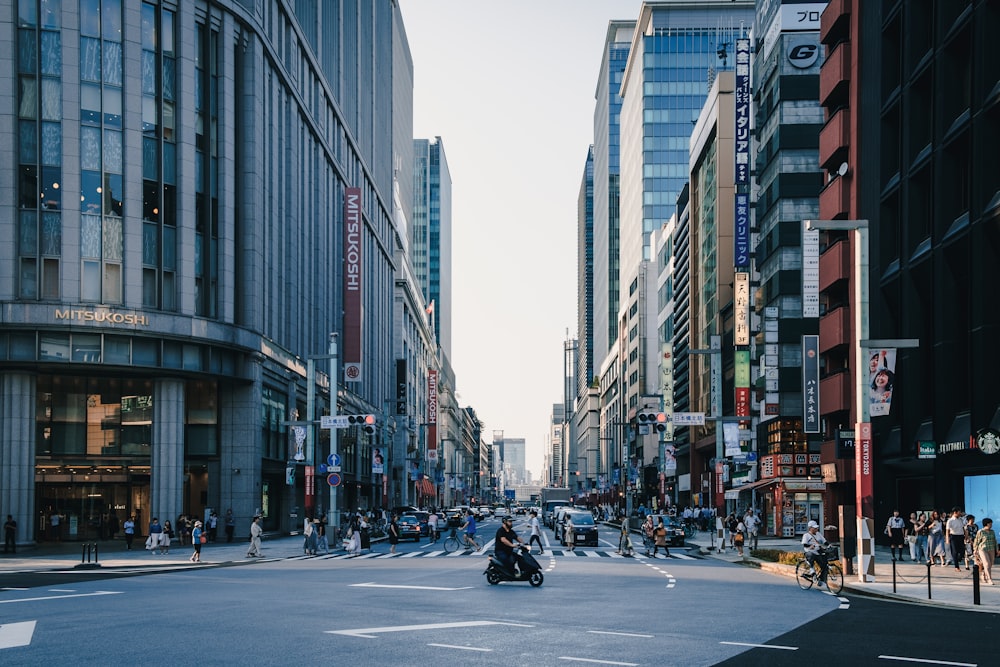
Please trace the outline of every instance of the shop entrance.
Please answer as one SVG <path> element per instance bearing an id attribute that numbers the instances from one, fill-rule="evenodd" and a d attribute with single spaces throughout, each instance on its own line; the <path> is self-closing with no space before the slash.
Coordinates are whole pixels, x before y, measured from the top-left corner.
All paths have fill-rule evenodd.
<path id="1" fill-rule="evenodd" d="M 116 482 L 93 482 L 88 480 L 68 482 L 36 481 L 36 507 L 35 540 L 40 541 L 100 541 L 122 536 L 121 526 L 129 515 L 134 515 L 138 533 L 148 523 L 149 487 L 148 475 L 144 481 Z"/>

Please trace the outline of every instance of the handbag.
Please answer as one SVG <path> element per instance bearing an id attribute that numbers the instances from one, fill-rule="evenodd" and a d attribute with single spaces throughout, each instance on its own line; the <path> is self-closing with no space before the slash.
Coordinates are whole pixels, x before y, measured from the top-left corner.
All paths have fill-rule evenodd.
<path id="1" fill-rule="evenodd" d="M 205 535 L 201 535 L 199 540 L 201 544 L 203 544 L 207 543 L 207 538 Z"/>

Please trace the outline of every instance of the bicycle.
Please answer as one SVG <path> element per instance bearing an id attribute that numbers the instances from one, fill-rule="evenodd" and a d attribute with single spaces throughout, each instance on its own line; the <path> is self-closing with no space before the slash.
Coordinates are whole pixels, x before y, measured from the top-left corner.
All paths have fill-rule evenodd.
<path id="1" fill-rule="evenodd" d="M 686 539 L 691 539 L 697 536 L 697 530 L 693 522 L 687 520 L 684 524 L 684 531 Z"/>
<path id="2" fill-rule="evenodd" d="M 464 533 L 460 539 L 456 528 L 452 528 L 450 532 L 449 537 L 445 539 L 444 544 L 445 551 L 449 553 L 456 551 L 460 548 L 465 549 L 471 548 L 476 551 L 482 550 L 482 546 L 476 541 L 475 536 L 470 536 Z"/>
<path id="3" fill-rule="evenodd" d="M 844 580 L 843 571 L 839 562 L 839 550 L 835 547 L 829 547 L 820 552 L 827 557 L 828 565 L 827 586 L 831 593 L 839 594 L 843 587 Z M 803 557 L 796 563 L 795 576 L 800 588 L 808 591 L 818 580 L 820 570 Z"/>

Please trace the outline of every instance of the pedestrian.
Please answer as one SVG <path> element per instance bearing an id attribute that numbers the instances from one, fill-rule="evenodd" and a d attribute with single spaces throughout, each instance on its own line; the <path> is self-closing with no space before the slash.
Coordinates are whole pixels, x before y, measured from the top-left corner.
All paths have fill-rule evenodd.
<path id="1" fill-rule="evenodd" d="M 50 517 L 50 525 L 52 538 L 56 541 L 61 541 L 61 517 L 58 510 L 52 510 Z"/>
<path id="2" fill-rule="evenodd" d="M 4 526 L 4 536 L 5 542 L 4 549 L 4 553 L 16 553 L 16 533 L 17 523 L 11 514 L 8 514 Z"/>
<path id="3" fill-rule="evenodd" d="M 564 543 L 570 551 L 575 551 L 575 531 L 571 515 L 567 513 L 565 518 L 564 531 Z"/>
<path id="4" fill-rule="evenodd" d="M 946 530 L 948 537 L 951 557 L 951 561 L 956 571 L 960 571 L 960 560 L 964 559 L 965 549 L 965 523 L 962 510 L 955 506 L 952 511 L 952 516 L 946 521 Z"/>
<path id="5" fill-rule="evenodd" d="M 655 528 L 652 515 L 647 515 L 645 520 L 641 528 L 645 554 L 647 557 L 651 557 L 651 549 L 653 548 L 655 538 L 654 536 Z"/>
<path id="6" fill-rule="evenodd" d="M 171 542 L 174 536 L 174 531 L 170 521 L 166 520 L 164 523 L 160 542 L 162 554 L 169 554 L 169 550 Z"/>
<path id="7" fill-rule="evenodd" d="M 903 560 L 903 553 L 905 522 L 901 516 L 899 510 L 895 508 L 891 517 L 888 520 L 884 532 L 890 539 L 890 547 L 892 556 L 892 560 Z M 896 556 L 898 550 L 898 558 Z"/>
<path id="8" fill-rule="evenodd" d="M 928 540 L 929 532 L 927 521 L 927 517 L 925 513 L 919 512 L 915 523 L 916 543 L 916 562 L 929 562 Z"/>
<path id="9" fill-rule="evenodd" d="M 667 543 L 667 533 L 664 522 L 661 516 L 653 532 L 653 552 L 652 557 L 655 559 L 660 548 L 662 548 L 665 557 L 669 557 L 669 549 Z"/>
<path id="10" fill-rule="evenodd" d="M 931 514 L 928 524 L 928 563 L 932 565 L 939 564 L 941 567 L 945 565 L 944 523 L 939 512 L 935 509 Z M 940 559 L 940 563 L 936 562 Z"/>
<path id="11" fill-rule="evenodd" d="M 532 510 L 530 513 L 530 517 L 528 522 L 530 530 L 529 547 L 530 552 L 531 545 L 536 542 L 538 543 L 539 555 L 544 554 L 544 550 L 540 538 L 540 529 L 539 522 L 536 511 Z"/>
<path id="12" fill-rule="evenodd" d="M 208 519 L 208 538 L 210 542 L 215 543 L 217 535 L 217 531 L 218 517 L 216 512 L 212 511 Z"/>
<path id="13" fill-rule="evenodd" d="M 758 537 L 760 521 L 753 508 L 749 508 L 744 516 L 743 521 L 745 527 L 748 544 L 747 545 L 752 551 L 758 549 Z"/>
<path id="14" fill-rule="evenodd" d="M 734 543 L 739 555 L 743 557 L 744 553 L 745 532 L 746 528 L 744 523 L 742 520 L 738 520 L 737 526 L 734 535 Z"/>
<path id="15" fill-rule="evenodd" d="M 227 509 L 225 520 L 225 528 L 227 539 L 227 543 L 233 542 L 235 527 L 235 520 L 232 509 Z"/>
<path id="16" fill-rule="evenodd" d="M 388 537 L 390 545 L 390 553 L 395 555 L 399 536 L 398 515 L 393 514 L 391 521 L 388 528 Z M 360 553 L 360 536 L 358 536 L 358 553 Z"/>
<path id="17" fill-rule="evenodd" d="M 314 522 L 316 531 L 316 536 L 317 540 L 316 545 L 316 551 L 322 549 L 325 555 L 329 553 L 329 546 L 326 533 L 326 516 L 321 512 Z"/>
<path id="18" fill-rule="evenodd" d="M 438 539 L 438 532 L 437 527 L 438 519 L 438 515 L 435 509 L 431 508 L 428 518 L 428 533 L 430 542 L 435 543 Z"/>
<path id="19" fill-rule="evenodd" d="M 970 571 L 970 560 L 975 561 L 975 555 L 973 549 L 973 545 L 975 537 L 979 529 L 975 521 L 975 515 L 970 514 L 965 516 L 965 569 Z"/>
<path id="20" fill-rule="evenodd" d="M 131 550 L 135 532 L 135 525 L 134 516 L 129 516 L 123 524 L 123 530 L 126 542 L 126 546 L 127 550 Z"/>
<path id="21" fill-rule="evenodd" d="M 162 532 L 162 526 L 160 525 L 157 517 L 153 517 L 149 527 L 147 543 L 147 548 L 151 553 L 156 552 L 162 555 L 162 550 L 160 544 Z"/>
<path id="22" fill-rule="evenodd" d="M 734 512 L 731 512 L 725 520 L 725 527 L 728 534 L 728 539 L 730 548 L 735 548 L 735 535 L 739 521 L 737 519 Z"/>
<path id="23" fill-rule="evenodd" d="M 907 527 L 905 533 L 905 541 L 909 548 L 911 562 L 917 562 L 917 526 L 918 522 L 916 512 L 911 512 L 907 523 Z"/>
<path id="24" fill-rule="evenodd" d="M 630 537 L 628 519 L 624 514 L 622 514 L 620 528 L 620 539 L 619 543 L 618 554 L 629 557 L 633 555 L 633 551 Z"/>
<path id="25" fill-rule="evenodd" d="M 202 529 L 202 522 L 195 520 L 192 532 L 192 543 L 194 550 L 189 560 L 193 562 L 200 562 L 202 545 L 208 540 Z"/>
<path id="26" fill-rule="evenodd" d="M 253 557 L 263 557 L 261 550 L 261 544 L 262 528 L 260 524 L 260 516 L 254 516 L 250 528 L 250 546 L 247 555 L 248 558 Z"/>
<path id="27" fill-rule="evenodd" d="M 315 555 L 316 538 L 315 533 L 315 527 L 310 515 L 305 516 L 303 530 L 304 540 L 303 547 L 305 555 Z"/>
<path id="28" fill-rule="evenodd" d="M 976 555 L 977 561 L 982 570 L 984 581 L 991 586 L 995 585 L 992 576 L 992 569 L 997 551 L 997 542 L 996 535 L 992 527 L 993 522 L 991 518 L 984 518 L 982 521 L 982 527 L 977 533 L 973 545 L 973 549 Z"/>

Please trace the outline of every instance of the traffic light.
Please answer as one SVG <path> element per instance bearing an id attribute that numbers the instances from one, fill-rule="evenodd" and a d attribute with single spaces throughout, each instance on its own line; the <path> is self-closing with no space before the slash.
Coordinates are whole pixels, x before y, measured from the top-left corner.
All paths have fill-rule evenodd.
<path id="1" fill-rule="evenodd" d="M 644 411 L 637 414 L 637 423 L 641 425 L 648 425 L 653 431 L 662 433 L 666 431 L 667 415 L 663 412 Z"/>
<path id="2" fill-rule="evenodd" d="M 358 415 L 348 415 L 348 424 L 352 426 L 360 426 L 366 434 L 374 434 L 375 430 L 376 420 L 374 414 L 360 414 Z"/>

